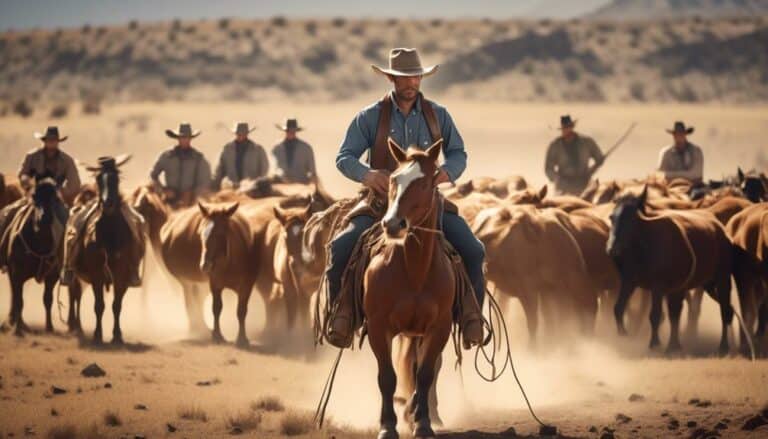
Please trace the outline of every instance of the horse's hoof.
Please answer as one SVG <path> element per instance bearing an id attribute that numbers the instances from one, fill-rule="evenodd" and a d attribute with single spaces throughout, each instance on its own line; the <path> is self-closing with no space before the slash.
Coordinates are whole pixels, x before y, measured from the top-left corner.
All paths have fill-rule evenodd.
<path id="1" fill-rule="evenodd" d="M 652 339 L 649 344 L 649 349 L 652 350 L 657 350 L 660 346 L 661 344 L 659 340 L 657 339 Z"/>
<path id="2" fill-rule="evenodd" d="M 243 349 L 247 348 L 251 345 L 250 344 L 247 338 L 243 337 L 242 338 L 238 338 L 236 342 L 236 347 Z"/>
<path id="3" fill-rule="evenodd" d="M 730 350 L 728 345 L 721 345 L 718 350 L 718 353 L 720 357 L 725 357 L 729 354 Z"/>
<path id="4" fill-rule="evenodd" d="M 124 345 L 124 341 L 122 337 L 123 336 L 116 336 L 112 338 L 111 344 L 115 346 L 120 346 Z"/>
<path id="5" fill-rule="evenodd" d="M 418 421 L 417 425 L 413 432 L 414 438 L 425 438 L 423 439 L 431 438 L 435 438 L 435 433 L 431 427 L 430 422 L 427 418 L 426 420 Z"/>
<path id="6" fill-rule="evenodd" d="M 222 344 L 226 342 L 222 334 L 218 333 L 213 333 L 212 339 L 213 343 L 218 344 Z"/>
<path id="7" fill-rule="evenodd" d="M 626 336 L 629 334 L 624 326 L 618 326 L 617 329 L 618 335 L 622 336 Z"/>
<path id="8" fill-rule="evenodd" d="M 680 344 L 678 343 L 674 343 L 676 344 L 669 344 L 665 352 L 666 356 L 681 356 L 682 354 L 682 348 Z"/>
<path id="9" fill-rule="evenodd" d="M 395 427 L 385 427 L 380 430 L 380 431 L 377 437 L 377 439 L 399 439 L 399 435 Z"/>

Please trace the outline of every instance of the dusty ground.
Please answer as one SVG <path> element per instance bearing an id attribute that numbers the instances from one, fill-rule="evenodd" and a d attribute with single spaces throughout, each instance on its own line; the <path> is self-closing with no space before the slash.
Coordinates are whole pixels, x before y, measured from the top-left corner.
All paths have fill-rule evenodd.
<path id="1" fill-rule="evenodd" d="M 176 285 L 150 268 L 146 295 L 135 289 L 126 298 L 123 330 L 129 347 L 121 350 L 96 350 L 63 333 L 66 327 L 56 320 L 57 335 L 31 335 L 21 339 L 0 333 L 0 435 L 24 436 L 26 428 L 44 438 L 52 428 L 76 427 L 84 438 L 94 431 L 105 437 L 144 435 L 148 437 L 216 437 L 230 434 L 229 417 L 252 421 L 250 402 L 275 394 L 291 413 L 314 410 L 334 353 L 307 350 L 307 336 L 293 334 L 278 338 L 260 338 L 263 307 L 255 297 L 248 328 L 255 347 L 247 351 L 187 339 L 183 302 Z M 739 430 L 745 419 L 757 413 L 768 400 L 768 368 L 764 361 L 752 363 L 738 358 L 719 359 L 702 356 L 668 359 L 646 354 L 646 333 L 628 341 L 615 338 L 611 324 L 599 323 L 600 339 L 570 343 L 560 348 L 541 346 L 533 353 L 526 349 L 525 324 L 515 303 L 507 315 L 518 372 L 540 417 L 558 426 L 567 436 L 596 437 L 604 427 L 615 428 L 619 437 L 687 437 L 698 428 L 713 429 L 719 421 L 727 420 L 723 436 L 760 437 L 768 433 L 767 426 L 750 434 Z M 561 113 L 570 112 L 580 121 L 578 127 L 606 148 L 634 121 L 639 123 L 633 134 L 599 174 L 600 178 L 645 176 L 655 167 L 658 149 L 671 141 L 663 129 L 679 118 L 697 127 L 691 140 L 703 147 L 706 156 L 705 173 L 712 178 L 734 173 L 737 165 L 750 168 L 765 160 L 766 107 L 515 104 L 445 100 L 466 141 L 471 160 L 466 176 L 521 174 L 537 185 L 544 182 L 542 167 L 545 146 L 557 132 L 552 129 Z M 350 118 L 373 97 L 333 105 L 290 104 L 278 101 L 253 104 L 135 104 L 106 107 L 100 116 L 74 116 L 58 122 L 70 139 L 63 147 L 80 159 L 93 161 L 99 155 L 132 152 L 135 159 L 125 168 L 125 190 L 145 180 L 151 162 L 170 142 L 162 132 L 184 118 L 204 132 L 195 142 L 211 161 L 228 136 L 224 128 L 242 117 L 260 126 L 252 138 L 269 147 L 279 138 L 271 123 L 294 114 L 307 129 L 302 136 L 316 147 L 319 172 L 329 190 L 340 197 L 355 190 L 335 171 L 332 158 Z M 439 386 L 446 437 L 483 438 L 476 430 L 492 434 L 514 428 L 520 435 L 538 432 L 510 375 L 491 385 L 476 377 L 468 355 L 460 375 L 452 369 L 453 359 L 448 355 Z M 334 424 L 348 431 L 335 437 L 370 437 L 370 429 L 377 426 L 378 400 L 373 355 L 366 349 L 345 354 L 329 409 Z M 46 128 L 47 119 L 0 118 L 0 171 L 13 174 L 24 152 L 36 145 L 30 133 Z M 703 319 L 703 341 L 684 346 L 697 354 L 716 351 L 717 310 L 707 298 Z M 259 427 L 244 432 L 253 437 L 278 437 L 285 412 L 265 413 Z M 27 285 L 25 317 L 33 326 L 42 326 L 42 304 L 39 287 Z M 235 334 L 233 298 L 227 296 L 223 313 L 224 335 L 231 341 Z M 82 306 L 87 335 L 93 329 L 92 296 L 86 292 Z M 104 378 L 81 378 L 80 370 L 94 361 L 108 372 Z M 4 280 L 0 286 L 0 316 L 8 313 L 8 291 Z M 180 419 L 194 408 L 205 414 L 207 421 Z M 121 425 L 110 428 L 105 421 L 106 412 L 116 413 Z M 701 408 L 688 403 L 693 397 L 712 404 Z M 68 390 L 66 394 L 51 394 L 51 385 Z M 109 311 L 104 315 L 107 332 L 112 325 Z M 633 418 L 624 424 L 617 420 L 618 413 Z M 629 402 L 631 394 L 643 395 L 643 401 Z M 678 429 L 669 429 L 672 417 L 680 423 Z M 315 437 L 331 436 L 330 432 L 312 432 Z M 178 430 L 169 434 L 168 422 Z"/>

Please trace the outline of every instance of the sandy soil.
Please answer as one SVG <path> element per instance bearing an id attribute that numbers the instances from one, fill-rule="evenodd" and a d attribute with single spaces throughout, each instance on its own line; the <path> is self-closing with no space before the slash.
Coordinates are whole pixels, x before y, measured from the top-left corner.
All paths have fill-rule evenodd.
<path id="1" fill-rule="evenodd" d="M 187 338 L 183 301 L 177 285 L 150 268 L 146 293 L 134 289 L 125 297 L 123 330 L 129 345 L 121 350 L 95 349 L 63 333 L 66 327 L 56 318 L 57 335 L 31 335 L 21 339 L 0 333 L 0 437 L 25 435 L 27 428 L 39 437 L 73 426 L 84 438 L 95 432 L 104 437 L 216 437 L 230 434 L 229 417 L 248 420 L 252 402 L 270 394 L 281 398 L 286 412 L 264 412 L 260 426 L 243 432 L 251 437 L 278 437 L 287 412 L 304 414 L 315 407 L 334 355 L 328 348 L 308 349 L 308 336 L 291 334 L 278 338 L 260 338 L 263 307 L 255 294 L 248 321 L 254 347 L 246 351 Z M 683 344 L 693 356 L 670 360 L 646 353 L 647 333 L 628 339 L 617 339 L 609 322 L 598 323 L 598 339 L 528 350 L 524 320 L 515 302 L 506 313 L 517 369 L 539 417 L 558 426 L 566 436 L 598 437 L 605 426 L 621 437 L 688 437 L 698 428 L 712 429 L 722 420 L 726 426 L 723 436 L 756 437 L 768 434 L 768 426 L 749 434 L 739 428 L 768 402 L 768 369 L 764 361 L 707 358 L 717 345 L 718 321 L 716 305 L 705 300 L 701 341 Z M 560 113 L 571 112 L 579 121 L 578 127 L 606 148 L 633 122 L 639 122 L 635 132 L 607 163 L 599 178 L 644 176 L 653 170 L 659 149 L 671 140 L 663 130 L 679 118 L 697 127 L 691 140 L 703 146 L 708 178 L 735 173 L 736 166 L 753 167 L 765 152 L 766 107 L 565 105 L 518 105 L 445 100 L 465 139 L 471 159 L 466 176 L 521 174 L 536 184 L 543 184 L 543 155 Z M 125 191 L 145 180 L 150 165 L 161 149 L 171 144 L 162 131 L 185 119 L 204 132 L 194 143 L 212 160 L 228 137 L 225 128 L 242 117 L 260 126 L 252 138 L 269 147 L 279 138 L 271 123 L 294 114 L 307 129 L 302 136 L 315 146 L 319 172 L 329 191 L 340 197 L 356 190 L 335 171 L 332 158 L 350 118 L 374 96 L 330 106 L 276 102 L 252 104 L 136 104 L 107 107 L 100 116 L 74 116 L 58 122 L 70 139 L 63 147 L 85 162 L 103 154 L 134 153 L 134 160 L 125 168 Z M 493 384 L 483 383 L 475 374 L 469 354 L 460 373 L 452 369 L 454 359 L 447 355 L 439 386 L 441 416 L 446 423 L 444 437 L 506 437 L 498 433 L 513 427 L 521 436 L 538 433 L 510 374 Z M 346 433 L 310 432 L 314 437 L 369 437 L 377 422 L 379 400 L 374 359 L 367 348 L 345 354 L 329 409 L 334 425 L 343 427 Z M 35 146 L 31 132 L 44 129 L 48 120 L 0 118 L 0 171 L 12 174 L 25 151 Z M 27 285 L 25 320 L 40 328 L 43 321 L 40 287 Z M 223 316 L 224 336 L 233 341 L 235 333 L 233 297 L 226 294 Z M 93 330 L 93 296 L 86 291 L 82 305 L 86 335 Z M 94 361 L 108 372 L 104 378 L 83 378 L 80 370 Z M 0 283 L 0 316 L 8 313 L 8 287 Z M 194 408 L 205 414 L 207 421 L 180 419 Z M 117 414 L 121 426 L 106 426 L 106 412 Z M 700 408 L 688 403 L 693 398 L 712 403 Z M 65 394 L 52 394 L 51 385 L 68 390 Z M 103 320 L 108 331 L 112 323 L 109 310 Z M 633 419 L 624 423 L 616 419 L 619 413 Z M 642 395 L 641 401 L 629 402 L 632 394 Z M 673 417 L 680 427 L 668 429 Z M 168 422 L 178 431 L 168 433 Z"/>

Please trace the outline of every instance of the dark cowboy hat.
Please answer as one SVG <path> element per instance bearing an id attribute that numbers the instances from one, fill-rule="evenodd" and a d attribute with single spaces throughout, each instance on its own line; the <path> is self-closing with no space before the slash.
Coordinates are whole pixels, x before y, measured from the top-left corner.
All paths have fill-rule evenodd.
<path id="1" fill-rule="evenodd" d="M 578 120 L 572 119 L 570 115 L 562 115 L 560 118 L 560 127 L 558 128 L 562 129 L 571 127 L 570 128 L 574 127 L 577 121 Z"/>
<path id="2" fill-rule="evenodd" d="M 129 160 L 131 159 L 132 155 L 130 154 L 122 154 L 116 157 L 108 156 L 102 156 L 97 158 L 97 164 L 96 166 L 81 162 L 77 162 L 81 165 L 89 172 L 99 172 L 103 170 L 116 170 L 119 168 Z"/>
<path id="3" fill-rule="evenodd" d="M 256 129 L 256 127 L 252 128 L 249 128 L 249 124 L 246 122 L 237 122 L 230 131 L 234 134 L 248 134 Z"/>
<path id="4" fill-rule="evenodd" d="M 666 131 L 670 134 L 679 134 L 683 133 L 686 134 L 690 134 L 694 132 L 694 128 L 692 127 L 686 127 L 686 125 L 681 121 L 676 121 L 672 130 L 667 129 Z"/>
<path id="5" fill-rule="evenodd" d="M 427 76 L 433 74 L 438 69 L 438 65 L 423 67 L 417 49 L 409 48 L 395 48 L 390 51 L 389 60 L 389 68 L 385 68 L 374 65 L 370 65 L 375 71 L 386 75 L 401 76 Z"/>
<path id="6" fill-rule="evenodd" d="M 300 131 L 304 129 L 298 125 L 297 119 L 293 118 L 288 118 L 283 125 L 279 124 L 275 124 L 276 128 L 282 131 L 289 131 L 287 130 Z"/>
<path id="7" fill-rule="evenodd" d="M 68 136 L 61 137 L 57 126 L 49 126 L 44 133 L 35 132 L 33 135 L 37 139 L 44 141 L 48 139 L 57 139 L 59 142 L 63 142 L 67 140 Z"/>
<path id="8" fill-rule="evenodd" d="M 179 124 L 178 132 L 171 129 L 166 129 L 165 133 L 169 137 L 176 139 L 183 137 L 187 137 L 194 138 L 201 134 L 200 130 L 193 131 L 190 124 L 186 122 Z"/>

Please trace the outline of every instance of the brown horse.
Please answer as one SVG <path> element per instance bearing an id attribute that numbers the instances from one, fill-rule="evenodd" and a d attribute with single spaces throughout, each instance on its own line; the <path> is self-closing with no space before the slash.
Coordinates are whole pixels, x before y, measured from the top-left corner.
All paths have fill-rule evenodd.
<path id="1" fill-rule="evenodd" d="M 384 235 L 381 251 L 373 255 L 364 275 L 363 309 L 366 316 L 369 342 L 378 362 L 378 382 L 382 400 L 379 439 L 397 438 L 397 417 L 393 406 L 397 380 L 392 358 L 392 344 L 394 337 L 400 334 L 418 339 L 418 355 L 413 368 L 400 372 L 415 374 L 416 390 L 410 403 L 415 421 L 414 436 L 418 438 L 434 437 L 430 417 L 429 396 L 436 377 L 436 364 L 450 336 L 456 283 L 451 262 L 443 250 L 438 228 L 439 196 L 436 187 L 437 163 L 442 141 L 438 141 L 424 152 L 412 147 L 406 152 L 389 138 L 389 149 L 399 166 L 391 176 L 388 210 L 381 222 Z"/>
<path id="2" fill-rule="evenodd" d="M 58 218 L 56 211 L 65 208 L 57 194 L 58 190 L 55 181 L 50 178 L 43 178 L 36 181 L 28 203 L 16 211 L 14 217 L 8 219 L 8 237 L 7 242 L 0 251 L 8 252 L 7 265 L 11 291 L 11 306 L 8 323 L 15 328 L 15 334 L 20 335 L 29 330 L 22 318 L 24 284 L 30 279 L 34 279 L 39 283 L 44 283 L 43 300 L 46 312 L 46 332 L 53 332 L 51 309 L 53 298 L 53 290 L 58 280 L 61 258 L 61 245 L 64 228 L 63 219 Z"/>
<path id="3" fill-rule="evenodd" d="M 169 271 L 182 285 L 186 291 L 193 284 L 207 283 L 213 297 L 212 306 L 214 321 L 212 336 L 213 342 L 223 342 L 224 338 L 220 329 L 220 316 L 222 309 L 222 293 L 225 288 L 233 290 L 237 295 L 237 317 L 239 325 L 237 340 L 237 345 L 241 347 L 249 346 L 244 325 L 251 293 L 260 266 L 258 256 L 254 250 L 252 232 L 245 217 L 237 213 L 239 203 L 213 206 L 198 202 L 198 206 L 184 210 L 171 217 L 160 231 L 160 253 Z"/>
<path id="4" fill-rule="evenodd" d="M 721 355 L 728 352 L 727 329 L 732 320 L 733 312 L 730 302 L 730 279 L 732 266 L 731 245 L 723 227 L 711 213 L 704 211 L 665 211 L 652 217 L 646 214 L 646 201 L 649 192 L 645 188 L 639 196 L 627 195 L 618 200 L 611 218 L 612 227 L 607 250 L 616 263 L 621 277 L 621 288 L 614 312 L 619 334 L 626 334 L 623 321 L 624 310 L 631 294 L 637 286 L 652 292 L 652 306 L 650 319 L 652 328 L 650 348 L 659 346 L 658 328 L 660 323 L 662 299 L 666 295 L 671 326 L 671 331 L 668 352 L 676 352 L 681 350 L 679 338 L 679 323 L 683 300 L 687 290 L 701 286 L 720 304 L 722 325 L 720 349 Z"/>
<path id="5" fill-rule="evenodd" d="M 755 337 L 761 340 L 765 335 L 768 313 L 768 203 L 759 203 L 748 208 L 733 217 L 728 223 L 726 228 L 734 246 L 734 270 L 733 275 L 737 286 L 745 328 L 741 335 L 741 346 L 742 353 L 748 353 L 748 348 L 745 332 L 750 333 L 755 329 L 755 321 L 760 317 L 755 333 Z M 760 353 L 766 356 L 766 351 Z"/>
<path id="6" fill-rule="evenodd" d="M 139 265 L 144 255 L 145 249 L 143 239 L 137 241 L 126 218 L 122 213 L 124 201 L 119 190 L 119 167 L 131 157 L 124 156 L 114 161 L 112 165 L 86 168 L 95 174 L 97 192 L 95 200 L 75 207 L 75 212 L 68 222 L 68 228 L 82 220 L 82 231 L 79 241 L 73 244 L 81 247 L 71 265 L 77 277 L 69 287 L 70 295 L 69 322 L 70 330 L 80 330 L 80 301 L 82 293 L 81 280 L 91 285 L 95 297 L 94 308 L 96 316 L 96 326 L 93 338 L 95 344 L 102 344 L 102 316 L 105 308 L 104 291 L 114 287 L 114 297 L 112 307 L 114 322 L 112 344 L 123 344 L 120 320 L 123 298 L 128 286 L 131 268 Z M 89 195 L 79 199 L 88 201 Z M 89 188 L 85 192 L 91 194 Z"/>

